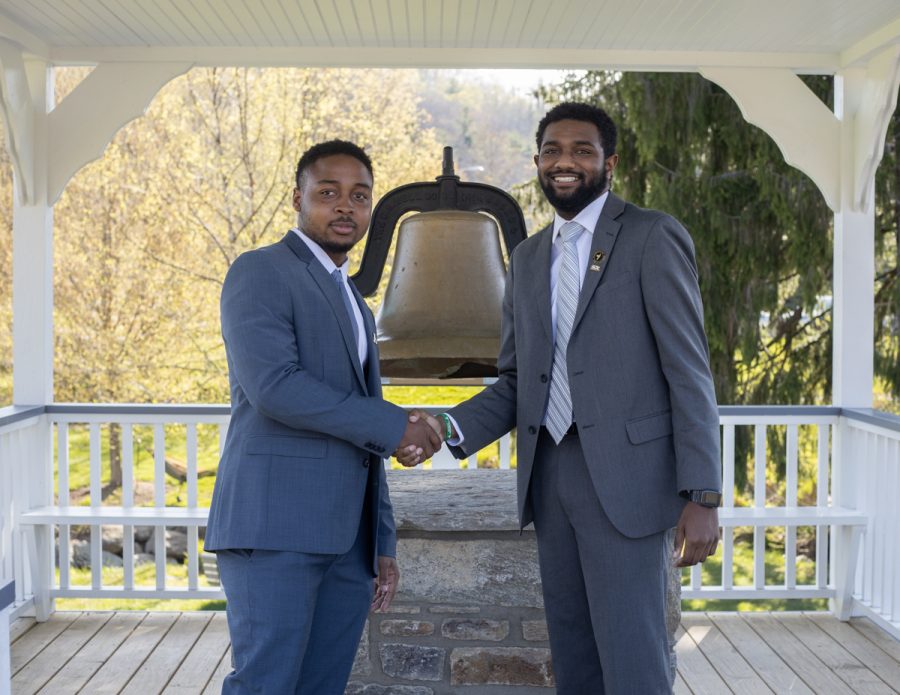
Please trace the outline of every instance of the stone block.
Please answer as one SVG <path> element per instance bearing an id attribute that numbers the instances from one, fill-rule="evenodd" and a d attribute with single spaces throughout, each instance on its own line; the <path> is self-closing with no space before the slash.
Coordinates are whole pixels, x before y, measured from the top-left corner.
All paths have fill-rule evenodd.
<path id="1" fill-rule="evenodd" d="M 463 614 L 476 614 L 480 612 L 480 607 L 476 606 L 462 606 L 440 605 L 436 605 L 429 608 L 429 612 L 434 613 Z"/>
<path id="2" fill-rule="evenodd" d="M 430 622 L 417 620 L 405 620 L 393 619 L 391 620 L 383 620 L 380 624 L 380 628 L 381 634 L 388 636 L 424 636 L 434 634 L 434 624 Z"/>
<path id="3" fill-rule="evenodd" d="M 419 614 L 421 611 L 421 606 L 409 605 L 395 602 L 384 612 L 388 614 Z"/>
<path id="4" fill-rule="evenodd" d="M 372 671 L 369 644 L 369 621 L 367 620 L 364 627 L 352 668 L 351 675 L 357 677 L 370 675 Z"/>
<path id="5" fill-rule="evenodd" d="M 549 649 L 502 647 L 453 648 L 450 658 L 451 685 L 498 685 L 552 687 L 554 683 Z"/>
<path id="6" fill-rule="evenodd" d="M 522 626 L 523 636 L 526 641 L 547 641 L 549 638 L 547 624 L 545 620 L 522 620 Z"/>
<path id="7" fill-rule="evenodd" d="M 505 620 L 473 619 L 448 619 L 443 622 L 440 633 L 446 638 L 458 640 L 501 641 L 509 635 L 509 622 Z"/>
<path id="8" fill-rule="evenodd" d="M 383 672 L 389 677 L 409 680 L 442 681 L 446 650 L 440 648 L 426 646 L 390 643 L 381 645 L 380 652 Z"/>
<path id="9" fill-rule="evenodd" d="M 432 688 L 425 686 L 393 685 L 365 684 L 352 680 L 347 686 L 344 695 L 435 695 Z"/>
<path id="10" fill-rule="evenodd" d="M 400 536 L 398 544 L 398 561 L 404 572 L 398 599 L 409 602 L 425 602 L 446 605 L 456 603 L 464 605 L 483 604 L 502 606 L 543 607 L 536 543 L 531 533 L 520 536 L 516 533 L 507 538 L 480 539 L 460 537 L 443 539 L 433 538 L 411 538 Z"/>

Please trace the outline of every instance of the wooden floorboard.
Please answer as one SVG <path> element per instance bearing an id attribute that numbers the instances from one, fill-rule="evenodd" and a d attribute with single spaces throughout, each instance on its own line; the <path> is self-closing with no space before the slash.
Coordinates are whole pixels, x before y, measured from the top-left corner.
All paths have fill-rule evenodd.
<path id="1" fill-rule="evenodd" d="M 896 695 L 894 690 L 889 687 L 840 644 L 805 615 L 797 613 L 772 613 L 772 615 L 809 648 L 836 675 L 858 695 Z"/>
<path id="2" fill-rule="evenodd" d="M 826 613 L 685 613 L 676 635 L 678 670 L 674 686 L 674 695 L 754 695 L 771 693 L 829 695 L 900 695 L 900 642 L 866 618 L 855 618 L 845 624 Z M 61 612 L 42 624 L 24 617 L 10 627 L 14 695 L 51 694 L 218 695 L 232 664 L 226 618 L 223 613 Z"/>
<path id="3" fill-rule="evenodd" d="M 12 681 L 13 691 L 18 695 L 31 695 L 38 692 L 47 684 L 112 617 L 113 613 L 85 613 L 80 615 L 63 631 L 37 655 L 15 674 Z"/>
<path id="4" fill-rule="evenodd" d="M 855 695 L 853 691 L 817 657 L 813 651 L 768 612 L 748 612 L 740 615 L 742 618 L 788 666 L 806 686 L 816 693 L 826 693 L 830 695 Z"/>
<path id="5" fill-rule="evenodd" d="M 178 618 L 179 613 L 154 613 L 148 615 L 135 629 L 85 685 L 83 691 L 92 695 L 120 693 L 164 637 Z"/>

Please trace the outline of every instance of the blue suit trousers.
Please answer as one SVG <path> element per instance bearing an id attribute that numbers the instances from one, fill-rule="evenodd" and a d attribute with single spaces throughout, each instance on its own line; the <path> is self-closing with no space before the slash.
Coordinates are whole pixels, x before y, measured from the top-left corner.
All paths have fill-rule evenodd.
<path id="1" fill-rule="evenodd" d="M 373 595 L 371 530 L 368 515 L 364 513 L 355 543 L 347 553 L 340 555 L 249 549 L 219 550 L 217 554 L 220 577 L 227 599 L 227 616 L 232 642 L 233 671 L 224 680 L 222 695 L 340 695 L 344 692 Z"/>

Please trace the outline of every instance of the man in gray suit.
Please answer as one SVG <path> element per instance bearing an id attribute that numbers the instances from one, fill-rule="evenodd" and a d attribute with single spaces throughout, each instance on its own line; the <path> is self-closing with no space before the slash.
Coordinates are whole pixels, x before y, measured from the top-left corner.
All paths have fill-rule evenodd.
<path id="1" fill-rule="evenodd" d="M 557 214 L 552 224 L 517 246 L 510 261 L 503 311 L 498 381 L 476 396 L 439 417 L 440 428 L 458 456 L 470 455 L 517 426 L 518 501 L 521 526 L 535 524 L 557 693 L 564 695 L 647 695 L 671 692 L 665 612 L 666 579 L 672 562 L 692 566 L 714 553 L 718 539 L 717 507 L 721 489 L 718 420 L 692 242 L 684 228 L 671 216 L 629 205 L 608 190 L 617 161 L 615 125 L 603 110 L 584 104 L 566 103 L 553 108 L 538 125 L 535 161 L 540 185 Z"/>
<path id="2" fill-rule="evenodd" d="M 382 399 L 374 319 L 347 275 L 347 252 L 364 236 L 371 215 L 373 178 L 371 162 L 362 149 L 349 142 L 331 141 L 311 147 L 298 162 L 293 200 L 299 222 L 280 242 L 242 254 L 231 266 L 222 289 L 221 318 L 229 370 L 232 416 L 216 480 L 205 543 L 206 550 L 215 551 L 226 597 L 234 670 L 224 679 L 223 694 L 254 693 L 322 695 L 343 694 L 369 607 L 382 611 L 390 605 L 400 576 L 395 558 L 396 532 L 381 458 L 401 446 L 416 458 L 430 456 L 441 441 L 424 422 L 408 422 L 406 411 Z"/>

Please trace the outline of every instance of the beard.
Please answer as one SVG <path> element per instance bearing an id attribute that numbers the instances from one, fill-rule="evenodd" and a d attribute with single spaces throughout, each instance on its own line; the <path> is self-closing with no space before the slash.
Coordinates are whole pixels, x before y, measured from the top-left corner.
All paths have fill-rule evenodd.
<path id="1" fill-rule="evenodd" d="M 608 177 L 607 172 L 604 167 L 596 177 L 587 181 L 582 180 L 581 184 L 570 194 L 563 196 L 557 194 L 552 187 L 549 177 L 542 175 L 538 177 L 540 186 L 548 202 L 558 211 L 576 214 L 601 195 L 607 187 Z"/>

